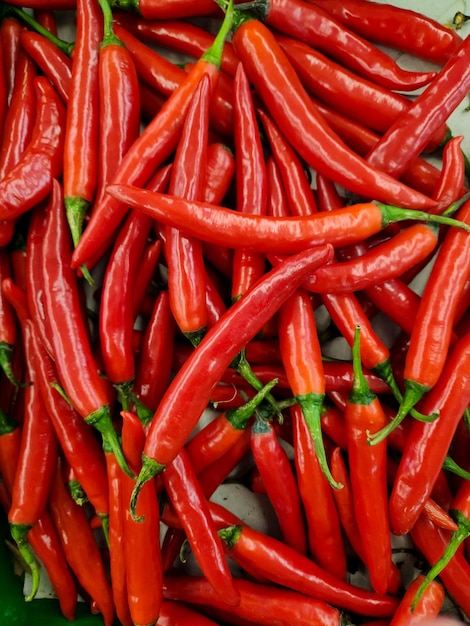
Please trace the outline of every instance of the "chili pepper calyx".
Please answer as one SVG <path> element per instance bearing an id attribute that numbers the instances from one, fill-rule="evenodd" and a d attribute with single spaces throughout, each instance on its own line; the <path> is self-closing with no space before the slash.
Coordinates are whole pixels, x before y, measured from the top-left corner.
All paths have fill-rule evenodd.
<path id="1" fill-rule="evenodd" d="M 459 547 L 470 535 L 470 520 L 460 511 L 452 509 L 451 513 L 458 525 L 458 529 L 453 533 L 451 537 L 444 553 L 441 557 L 431 568 L 418 589 L 410 607 L 412 613 L 416 608 L 418 603 L 429 584 L 433 581 L 448 564 L 457 551 Z"/>
<path id="2" fill-rule="evenodd" d="M 16 544 L 20 555 L 28 569 L 32 577 L 31 590 L 28 596 L 25 597 L 25 601 L 32 601 L 36 595 L 39 587 L 40 578 L 39 565 L 32 549 L 27 540 L 27 535 L 33 525 L 10 523 L 10 533 Z"/>
<path id="3" fill-rule="evenodd" d="M 228 550 L 231 550 L 236 544 L 240 536 L 243 531 L 243 527 L 240 525 L 232 525 L 227 527 L 219 529 L 218 533 L 225 545 Z"/>
<path id="4" fill-rule="evenodd" d="M 207 329 L 206 327 L 202 327 L 202 328 L 192 331 L 184 332 L 184 336 L 188 339 L 193 346 L 193 347 L 197 347 L 203 338 L 205 334 Z"/>
<path id="5" fill-rule="evenodd" d="M 279 381 L 277 378 L 270 381 L 252 398 L 246 402 L 243 406 L 232 409 L 226 412 L 226 418 L 230 423 L 233 429 L 238 430 L 244 430 L 246 427 L 255 410 L 266 397 L 266 396 Z"/>
<path id="6" fill-rule="evenodd" d="M 363 372 L 362 365 L 360 347 L 360 326 L 357 326 L 355 330 L 352 352 L 353 362 L 353 383 L 351 392 L 349 396 L 349 402 L 352 404 L 369 405 L 376 399 L 376 395 L 371 390 L 367 382 Z"/>
<path id="7" fill-rule="evenodd" d="M 128 475 L 133 478 L 135 477 L 126 460 L 122 451 L 118 436 L 114 428 L 111 418 L 111 413 L 109 405 L 104 405 L 89 415 L 85 419 L 86 423 L 92 426 L 101 433 L 103 440 L 103 444 L 108 446 L 112 450 L 121 469 Z"/>
<path id="8" fill-rule="evenodd" d="M 304 395 L 296 395 L 295 397 L 301 408 L 313 441 L 314 447 L 318 460 L 320 466 L 324 474 L 331 486 L 335 489 L 339 489 L 343 488 L 343 484 L 335 480 L 331 473 L 326 457 L 321 426 L 321 417 L 324 398 L 323 394 L 308 393 Z"/>
<path id="9" fill-rule="evenodd" d="M 17 379 L 14 374 L 11 363 L 11 358 L 14 350 L 14 346 L 5 342 L 0 342 L 0 367 L 8 379 L 14 386 L 21 387 L 26 387 L 31 385 L 31 382 L 22 382 Z"/>
<path id="10" fill-rule="evenodd" d="M 139 474 L 136 478 L 135 485 L 131 494 L 130 503 L 130 508 L 131 516 L 134 521 L 141 522 L 144 520 L 144 516 L 138 516 L 136 512 L 138 496 L 144 484 L 153 478 L 165 469 L 165 465 L 161 464 L 144 454 L 142 454 L 142 466 Z"/>
<path id="11" fill-rule="evenodd" d="M 237 357 L 236 362 L 236 368 L 238 372 L 256 391 L 260 391 L 263 386 L 261 382 L 256 376 L 246 358 L 245 350 L 242 350 Z M 271 406 L 274 412 L 277 416 L 281 424 L 283 420 L 283 416 L 281 411 L 275 398 L 268 392 L 265 397 L 267 401 Z"/>

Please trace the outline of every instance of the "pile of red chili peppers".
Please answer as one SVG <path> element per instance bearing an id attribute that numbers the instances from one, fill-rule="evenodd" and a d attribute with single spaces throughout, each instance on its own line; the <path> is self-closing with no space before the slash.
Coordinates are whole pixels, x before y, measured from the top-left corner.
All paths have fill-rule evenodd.
<path id="1" fill-rule="evenodd" d="M 2 5 L 0 31 L 0 502 L 10 529 L 14 556 L 31 578 L 27 602 L 35 599 L 42 576 L 50 580 L 63 616 L 73 621 L 79 595 L 107 626 L 201 625 L 405 626 L 447 612 L 470 620 L 470 233 L 469 164 L 449 121 L 470 90 L 470 37 L 465 37 L 466 17 L 458 14 L 453 28 L 409 10 L 367 0 L 253 0 L 238 4 L 199 0 L 14 0 Z M 217 490 L 231 481 L 264 500 L 270 530 L 258 529 L 217 500 Z M 391 48 L 423 61 L 424 71 L 406 70 L 388 54 Z M 184 565 L 185 548 L 195 557 L 196 573 Z M 72 22 L 74 41 L 64 41 L 64 26 Z M 405 567 L 404 552 L 412 554 L 414 568 Z"/>

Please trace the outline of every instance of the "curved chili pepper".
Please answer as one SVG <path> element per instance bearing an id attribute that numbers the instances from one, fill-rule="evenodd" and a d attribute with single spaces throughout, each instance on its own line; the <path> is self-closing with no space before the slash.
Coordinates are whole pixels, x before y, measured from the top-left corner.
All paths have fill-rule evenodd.
<path id="1" fill-rule="evenodd" d="M 72 73 L 72 63 L 69 57 L 52 42 L 40 34 L 26 30 L 21 34 L 21 45 L 29 55 L 51 81 L 62 98 L 64 103 L 68 104 Z"/>
<path id="2" fill-rule="evenodd" d="M 159 113 L 145 129 L 127 152 L 113 179 L 113 183 L 123 182 L 127 183 L 146 184 L 160 164 L 173 153 L 179 140 L 185 114 L 194 91 L 202 75 L 206 73 L 215 84 L 224 42 L 231 25 L 230 13 L 212 47 L 203 55 L 194 68 L 169 99 Z M 96 248 L 102 249 L 103 245 L 108 245 L 116 229 L 127 212 L 127 207 L 108 194 L 100 204 L 96 205 L 87 228 L 73 254 L 72 263 L 73 267 L 78 267 L 92 258 Z"/>
<path id="3" fill-rule="evenodd" d="M 331 488 L 320 466 L 307 423 L 302 412 L 297 405 L 290 409 L 293 425 L 293 436 L 294 458 L 298 487 L 307 523 L 308 543 L 313 559 L 323 568 L 341 579 L 346 578 L 346 556 L 340 524 L 334 498 L 334 492 L 344 490 Z M 334 481 L 338 484 L 343 483 Z"/>
<path id="4" fill-rule="evenodd" d="M 146 19 L 177 19 L 196 16 L 212 15 L 217 9 L 212 0 L 199 0 L 197 4 L 188 0 L 165 0 L 164 2 L 152 0 L 119 0 L 117 7 L 127 10 L 132 10 L 136 11 Z"/>
<path id="5" fill-rule="evenodd" d="M 216 528 L 209 511 L 204 494 L 195 474 L 188 456 L 185 450 L 181 450 L 163 474 L 163 479 L 169 499 L 177 514 L 186 533 L 189 542 L 204 575 L 222 601 L 231 607 L 235 607 L 239 604 L 240 596 L 237 590 L 236 584 L 228 567 L 221 540 L 217 533 Z"/>
<path id="6" fill-rule="evenodd" d="M 37 100 L 37 111 L 31 139 L 17 164 L 6 174 L 0 183 L 0 190 L 2 198 L 0 205 L 0 217 L 8 219 L 12 219 L 31 209 L 49 194 L 52 184 L 52 179 L 60 174 L 62 169 L 62 152 L 64 140 L 65 116 L 65 108 L 60 98 L 46 77 L 39 76 L 34 78 L 34 84 Z"/>
<path id="7" fill-rule="evenodd" d="M 444 367 L 452 336 L 454 316 L 460 295 L 470 275 L 470 254 L 467 234 L 459 229 L 451 229 L 446 235 L 437 255 L 435 264 L 424 288 L 411 336 L 404 369 L 405 392 L 394 423 L 403 419 L 420 398 L 435 385 Z M 458 213 L 459 219 L 470 225 L 470 201 L 467 201 Z"/>
<path id="8" fill-rule="evenodd" d="M 231 307 L 208 332 L 197 348 L 173 379 L 156 411 L 149 430 L 143 456 L 143 467 L 137 480 L 131 505 L 135 506 L 139 490 L 143 483 L 163 470 L 168 463 L 178 454 L 210 400 L 211 390 L 233 359 L 238 355 L 245 345 L 256 333 L 317 264 L 324 262 L 332 255 L 332 249 L 327 246 L 323 248 L 314 249 L 293 257 L 265 275 L 261 281 Z M 175 431 L 175 419 L 179 428 Z"/>
<path id="9" fill-rule="evenodd" d="M 411 620 L 415 618 L 421 618 L 432 619 L 438 617 L 443 606 L 445 597 L 445 592 L 443 586 L 439 583 L 435 581 L 432 582 L 416 604 L 414 602 L 415 595 L 425 578 L 421 573 L 410 583 L 389 626 L 405 626 Z"/>
<path id="10" fill-rule="evenodd" d="M 266 214 L 267 204 L 267 180 L 263 149 L 250 87 L 243 65 L 239 64 L 234 80 L 234 103 L 233 107 L 234 115 L 234 142 L 236 193 L 236 210 L 241 212 L 262 215 Z M 241 248 L 233 252 L 231 293 L 232 301 L 236 300 L 249 290 L 258 279 L 264 274 L 266 261 L 265 255 Z"/>
<path id="11" fill-rule="evenodd" d="M 286 626 L 294 622 L 300 626 L 340 626 L 340 611 L 317 599 L 288 590 L 265 584 L 256 583 L 242 579 L 236 579 L 236 587 L 240 594 L 240 605 L 228 608 L 226 603 L 221 599 L 204 578 L 191 576 L 175 577 L 166 576 L 164 580 L 163 594 L 165 598 L 193 604 L 203 605 L 216 608 L 228 614 L 237 616 L 249 621 L 266 625 L 271 623 L 271 615 L 275 615 L 279 626 Z"/>
<path id="12" fill-rule="evenodd" d="M 114 451 L 122 466 L 126 471 L 130 471 L 122 454 L 116 432 L 112 423 L 107 383 L 99 374 L 97 365 L 91 349 L 86 322 L 82 314 L 77 277 L 70 264 L 72 246 L 63 209 L 63 199 L 62 190 L 59 183 L 55 181 L 53 186 L 51 203 L 43 241 L 42 266 L 45 311 L 49 319 L 50 336 L 59 379 L 73 405 L 86 422 L 98 429 L 103 438 Z"/>
<path id="13" fill-rule="evenodd" d="M 379 133 L 385 133 L 390 126 L 410 106 L 411 101 L 407 98 L 360 76 L 349 70 L 340 64 L 333 61 L 304 42 L 284 36 L 276 35 L 277 40 L 285 51 L 305 86 L 314 96 L 339 112 L 353 119 L 367 127 Z M 450 133 L 449 129 L 445 123 L 436 133 L 426 150 L 431 152 L 444 143 Z"/>
<path id="14" fill-rule="evenodd" d="M 99 47 L 98 74 L 99 128 L 97 141 L 99 156 L 97 167 L 98 171 L 94 202 L 100 202 L 105 192 L 106 185 L 113 178 L 114 174 L 124 155 L 138 136 L 140 132 L 140 94 L 136 69 L 130 53 L 115 33 L 113 26 L 113 15 L 107 0 L 103 0 L 100 4 L 104 19 L 103 30 L 103 38 Z"/>
<path id="15" fill-rule="evenodd" d="M 268 497 L 276 514 L 284 542 L 301 554 L 307 554 L 307 540 L 305 524 L 303 516 L 302 504 L 297 484 L 288 458 L 278 439 L 276 431 L 267 419 L 257 416 L 251 427 L 251 449 L 256 466 L 259 471 L 264 483 Z"/>
<path id="16" fill-rule="evenodd" d="M 66 121 L 63 162 L 64 199 L 68 222 L 75 247 L 81 236 L 86 212 L 96 193 L 98 161 L 99 69 L 99 48 L 103 35 L 103 22 L 99 4 L 97 0 L 90 2 L 77 2 L 77 27 Z"/>
<path id="17" fill-rule="evenodd" d="M 32 575 L 32 589 L 27 599 L 32 600 L 38 591 L 40 576 L 39 567 L 28 543 L 28 533 L 45 511 L 50 487 L 58 458 L 58 443 L 52 423 L 38 384 L 34 364 L 32 324 L 27 322 L 23 326 L 25 356 L 28 367 L 28 375 L 32 383 L 25 391 L 25 405 L 21 446 L 18 457 L 14 483 L 11 492 L 11 503 L 8 515 L 11 534 L 16 543 L 21 554 L 30 567 Z"/>
<path id="18" fill-rule="evenodd" d="M 365 39 L 357 35 L 316 5 L 295 0 L 258 0 L 245 6 L 253 11 L 268 25 L 288 35 L 306 42 L 326 53 L 354 71 L 391 90 L 404 91 L 412 91 L 429 83 L 436 73 L 432 72 L 407 71 L 399 67 L 393 59 Z"/>
<path id="19" fill-rule="evenodd" d="M 143 40 L 177 52 L 181 54 L 189 55 L 196 59 L 200 57 L 213 43 L 214 35 L 197 25 L 188 21 L 167 19 L 151 20 L 131 15 L 117 15 L 116 19 L 137 36 Z M 238 60 L 229 41 L 225 43 L 221 63 L 221 69 L 234 77 L 238 63 Z"/>
<path id="20" fill-rule="evenodd" d="M 63 474 L 64 469 L 63 462 L 59 461 L 52 483 L 49 500 L 49 509 L 61 541 L 62 546 L 68 562 L 79 582 L 96 604 L 107 626 L 111 626 L 115 616 L 111 587 L 107 579 L 103 560 L 94 536 L 88 522 L 85 511 L 74 501 L 68 490 Z"/>
<path id="21" fill-rule="evenodd" d="M 400 231 L 390 239 L 372 248 L 362 255 L 351 260 L 334 263 L 320 269 L 308 280 L 307 287 L 310 291 L 329 294 L 346 293 L 365 289 L 373 285 L 399 276 L 422 259 L 426 258 L 438 246 L 438 232 L 434 224 L 414 224 Z"/>
<path id="22" fill-rule="evenodd" d="M 367 162 L 393 176 L 400 176 L 411 161 L 419 155 L 429 139 L 435 131 L 449 116 L 460 103 L 470 87 L 470 71 L 468 62 L 468 51 L 470 47 L 470 39 L 466 37 L 459 48 L 450 58 L 429 86 L 415 99 L 410 107 L 396 120 L 366 157 Z M 441 99 L 444 92 L 446 95 L 445 102 Z"/>
<path id="23" fill-rule="evenodd" d="M 391 4 L 358 0 L 348 0 L 344 2 L 325 0 L 310 0 L 362 37 L 416 56 L 437 64 L 443 64 L 456 50 L 463 40 L 456 31 L 427 16 L 407 8 L 398 7 Z M 419 38 L 415 35 L 419 31 Z"/>
<path id="24" fill-rule="evenodd" d="M 216 623 L 207 617 L 182 603 L 174 601 L 163 600 L 157 626 L 175 626 L 190 623 L 194 626 L 216 626 Z"/>
<path id="25" fill-rule="evenodd" d="M 439 574 L 440 579 L 446 590 L 467 618 L 470 613 L 470 600 L 468 594 L 468 588 L 470 572 L 469 564 L 464 555 L 457 551 Z M 448 546 L 450 536 L 449 532 L 441 529 L 423 515 L 420 515 L 410 532 L 413 543 L 424 556 L 431 566 L 438 562 L 444 554 Z"/>
<path id="26" fill-rule="evenodd" d="M 227 547 L 228 554 L 247 571 L 255 575 L 262 575 L 271 581 L 282 586 L 329 603 L 344 610 L 371 617 L 392 617 L 398 604 L 398 598 L 380 594 L 360 588 L 338 578 L 317 565 L 313 560 L 297 552 L 282 542 L 247 525 L 222 506 L 210 501 L 210 509 L 218 528 L 232 526 L 236 532 L 226 538 L 231 539 Z"/>
<path id="27" fill-rule="evenodd" d="M 425 501 L 430 494 L 448 450 L 457 425 L 469 401 L 468 364 L 470 353 L 469 346 L 470 334 L 468 333 L 455 344 L 449 355 L 444 369 L 438 381 L 433 388 L 426 396 L 421 409 L 427 413 L 439 410 L 439 418 L 429 423 L 414 422 L 407 439 L 390 498 L 390 520 L 392 531 L 397 534 L 403 534 L 409 531 L 416 522 Z"/>
<path id="28" fill-rule="evenodd" d="M 63 453 L 67 461 L 74 471 L 87 497 L 102 521 L 103 528 L 106 536 L 106 519 L 108 515 L 108 489 L 105 462 L 102 451 L 97 440 L 92 431 L 84 422 L 82 418 L 70 405 L 54 387 L 58 384 L 58 379 L 53 362 L 46 352 L 41 344 L 37 333 L 33 333 L 33 341 L 34 361 L 39 385 Z"/>
<path id="29" fill-rule="evenodd" d="M 199 239 L 187 236 L 184 231 L 167 226 L 165 230 L 165 249 L 168 271 L 168 287 L 173 315 L 179 328 L 194 346 L 198 345 L 207 330 L 207 317 L 205 289 L 205 272 L 202 245 Z M 173 162 L 172 175 L 169 187 L 169 194 L 191 200 L 202 200 L 205 164 L 208 141 L 210 96 L 211 92 L 209 76 L 203 76 L 195 91 L 188 108 Z"/>
<path id="30" fill-rule="evenodd" d="M 293 146 L 308 165 L 353 192 L 363 196 L 410 207 L 419 208 L 429 207 L 433 204 L 421 194 L 412 190 L 396 180 L 372 167 L 356 154 L 349 149 L 327 125 L 310 99 L 294 69 L 269 28 L 257 19 L 242 18 L 232 37 L 233 46 L 243 65 L 250 80 L 275 121 Z M 285 19 L 286 12 L 291 15 L 290 8 L 286 5 L 280 12 L 283 23 L 292 23 Z M 300 1 L 301 9 L 313 6 Z M 260 57 L 265 62 L 259 63 Z"/>
<path id="31" fill-rule="evenodd" d="M 308 216 L 281 218 L 240 213 L 226 208 L 196 201 L 189 201 L 163 194 L 158 194 L 134 186 L 113 184 L 108 187 L 108 193 L 119 201 L 133 208 L 139 208 L 163 223 L 181 227 L 188 233 L 199 237 L 203 240 L 231 247 L 247 247 L 257 250 L 275 253 L 297 252 L 309 244 L 321 245 L 325 243 L 344 245 L 358 241 L 378 232 L 391 222 L 409 219 L 419 219 L 439 222 L 445 216 L 435 216 L 412 209 L 408 210 L 379 203 L 367 203 L 352 205 L 331 213 L 318 213 Z"/>
<path id="32" fill-rule="evenodd" d="M 354 380 L 352 391 L 348 399 L 345 411 L 345 418 L 348 435 L 348 455 L 356 516 L 364 550 L 364 555 L 372 586 L 378 593 L 385 593 L 388 589 L 392 566 L 392 554 L 388 513 L 388 501 L 386 463 L 386 444 L 382 442 L 379 449 L 370 446 L 368 442 L 368 432 L 373 433 L 381 429 L 386 424 L 386 417 L 379 400 L 370 390 L 363 376 L 360 358 L 360 328 L 356 330 L 353 348 Z"/>

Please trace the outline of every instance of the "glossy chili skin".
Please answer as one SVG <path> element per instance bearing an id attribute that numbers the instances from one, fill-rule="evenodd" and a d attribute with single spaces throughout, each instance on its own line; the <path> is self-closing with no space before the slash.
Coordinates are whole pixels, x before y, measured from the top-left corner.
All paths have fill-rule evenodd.
<path id="1" fill-rule="evenodd" d="M 434 80 L 414 101 L 408 109 L 387 131 L 367 156 L 368 163 L 394 176 L 400 176 L 411 161 L 418 156 L 436 129 L 452 113 L 462 100 L 470 85 L 470 73 L 468 61 L 468 51 L 470 47 L 470 42 L 468 36 L 447 62 Z M 446 96 L 444 103 L 442 98 L 444 92 Z"/>
<path id="2" fill-rule="evenodd" d="M 15 377 L 12 364 L 12 358 L 18 332 L 18 328 L 14 310 L 10 303 L 0 289 L 0 366 L 5 374 L 14 385 L 18 383 Z M 0 250 L 0 287 L 3 280 L 11 279 L 12 271 L 10 256 L 5 247 Z"/>
<path id="3" fill-rule="evenodd" d="M 146 184 L 156 170 L 174 151 L 178 142 L 185 114 L 193 93 L 203 74 L 207 74 L 211 79 L 211 84 L 215 84 L 219 70 L 219 60 L 216 52 L 215 57 L 209 51 L 200 60 L 159 112 L 129 149 L 114 176 L 113 183 Z M 94 209 L 89 224 L 74 253 L 72 261 L 73 267 L 77 267 L 92 258 L 95 250 L 109 244 L 114 232 L 127 212 L 127 207 L 108 194 Z"/>
<path id="4" fill-rule="evenodd" d="M 62 546 L 68 562 L 79 582 L 90 596 L 102 614 L 104 622 L 107 626 L 111 626 L 115 616 L 111 587 L 107 579 L 103 560 L 94 536 L 90 527 L 84 510 L 76 504 L 69 492 L 62 472 L 64 471 L 63 464 L 59 461 L 51 488 L 49 502 L 49 509 L 61 541 Z"/>
<path id="5" fill-rule="evenodd" d="M 201 613 L 199 613 L 182 603 L 164 600 L 162 604 L 158 621 L 158 626 L 175 626 L 178 624 L 190 623 L 194 626 L 216 626 L 216 623 Z"/>
<path id="6" fill-rule="evenodd" d="M 287 455 L 280 443 L 275 429 L 272 424 L 262 418 L 256 418 L 251 427 L 251 449 L 256 466 L 260 473 L 269 499 L 277 516 L 284 542 L 301 554 L 307 554 L 307 537 L 299 490 Z"/>
<path id="7" fill-rule="evenodd" d="M 414 599 L 416 593 L 424 579 L 424 574 L 419 574 L 408 586 L 396 612 L 389 626 L 405 626 L 414 618 L 418 620 L 426 618 L 431 619 L 437 618 L 443 606 L 445 595 L 444 587 L 438 581 L 433 581 L 427 589 L 414 609 L 411 611 L 411 605 Z"/>
<path id="8" fill-rule="evenodd" d="M 20 54 L 21 46 L 20 40 L 23 28 L 20 22 L 15 17 L 9 16 L 5 16 L 2 20 L 0 27 L 0 31 L 2 43 L 2 57 L 3 61 L 6 99 L 8 106 L 11 102 L 11 98 L 15 80 L 15 76 L 17 68 L 17 62 Z"/>
<path id="9" fill-rule="evenodd" d="M 193 57 L 197 60 L 213 42 L 214 35 L 194 23 L 185 20 L 161 19 L 150 20 L 131 15 L 117 15 L 116 19 L 121 21 L 122 25 L 145 41 L 151 42 Z M 226 42 L 222 56 L 221 69 L 234 77 L 238 63 L 238 60 L 231 46 L 230 42 Z"/>
<path id="10" fill-rule="evenodd" d="M 84 218 L 88 208 L 96 193 L 98 164 L 99 86 L 99 48 L 103 33 L 103 21 L 98 0 L 87 2 L 77 2 L 77 31 L 73 57 L 72 73 L 67 110 L 63 162 L 63 177 L 64 195 L 68 221 L 74 245 L 76 245 L 82 233 Z"/>
<path id="11" fill-rule="evenodd" d="M 36 117 L 30 142 L 17 163 L 4 177 L 0 184 L 0 189 L 2 193 L 2 201 L 0 207 L 0 217 L 7 219 L 15 218 L 29 210 L 41 201 L 46 198 L 51 189 L 53 178 L 60 175 L 62 168 L 62 153 L 64 142 L 65 118 L 65 109 L 61 99 L 46 77 L 37 76 L 34 80 L 34 85 L 37 101 Z"/>
<path id="12" fill-rule="evenodd" d="M 24 30 L 21 36 L 21 44 L 24 49 L 52 82 L 66 105 L 68 102 L 71 84 L 72 70 L 72 63 L 70 58 L 53 43 L 40 34 L 28 30 Z"/>
<path id="13" fill-rule="evenodd" d="M 235 51 L 243 64 L 249 78 L 277 124 L 303 159 L 313 168 L 353 192 L 366 197 L 372 197 L 385 202 L 392 202 L 403 206 L 421 208 L 429 205 L 429 201 L 420 194 L 384 174 L 372 168 L 353 152 L 332 132 L 313 105 L 294 69 L 269 28 L 256 19 L 247 19 L 242 21 L 233 34 L 232 41 Z M 282 22 L 291 22 L 285 19 L 284 11 L 291 15 L 288 7 L 284 7 L 282 14 Z M 302 2 L 302 7 L 311 7 Z M 265 62 L 259 63 L 260 57 Z"/>
<path id="14" fill-rule="evenodd" d="M 267 177 L 263 149 L 250 86 L 242 64 L 239 64 L 234 80 L 234 141 L 236 196 L 236 210 L 241 212 L 262 215 L 266 214 L 267 204 Z M 233 252 L 231 297 L 234 301 L 248 291 L 252 286 L 263 274 L 265 270 L 265 256 L 252 251 L 241 248 Z"/>
<path id="15" fill-rule="evenodd" d="M 129 9 L 131 8 L 139 13 L 146 19 L 177 19 L 197 16 L 212 15 L 218 8 L 209 0 L 203 0 L 196 3 L 186 0 L 166 0 L 163 2 L 152 0 L 122 0 L 117 4 L 123 8 Z"/>
<path id="16" fill-rule="evenodd" d="M 236 540 L 228 546 L 228 553 L 245 569 L 255 575 L 262 575 L 271 581 L 306 595 L 310 595 L 345 610 L 371 617 L 391 617 L 400 601 L 395 597 L 381 595 L 359 588 L 339 579 L 319 566 L 311 559 L 299 554 L 282 542 L 243 523 L 234 515 L 219 505 L 211 503 L 211 511 L 218 526 L 223 527 L 231 525 L 241 526 L 241 531 Z"/>
<path id="17" fill-rule="evenodd" d="M 392 532 L 402 534 L 408 532 L 416 522 L 425 501 L 430 494 L 448 449 L 458 423 L 467 405 L 470 386 L 468 381 L 469 367 L 468 363 L 470 352 L 469 348 L 470 334 L 466 333 L 454 346 L 448 357 L 445 367 L 438 381 L 426 397 L 420 409 L 428 414 L 439 411 L 439 417 L 434 421 L 427 423 L 415 421 L 406 442 L 390 498 L 390 520 Z"/>
<path id="18" fill-rule="evenodd" d="M 186 235 L 183 230 L 167 226 L 165 230 L 165 252 L 168 270 L 168 287 L 171 308 L 178 327 L 193 345 L 197 345 L 206 332 L 207 324 L 207 315 L 205 289 L 205 269 L 202 244 L 199 239 Z M 207 156 L 211 91 L 210 79 L 204 75 L 196 89 L 188 109 L 174 158 L 169 189 L 170 194 L 188 199 L 201 200 L 203 196 L 204 173 Z"/>
<path id="19" fill-rule="evenodd" d="M 408 98 L 359 76 L 338 63 L 335 63 L 306 43 L 293 38 L 277 35 L 277 39 L 288 56 L 306 87 L 314 96 L 340 113 L 344 114 L 367 127 L 379 133 L 385 132 L 394 121 L 410 106 L 411 102 Z M 448 128 L 444 124 L 433 139 L 428 149 L 434 148 L 446 138 Z"/>
<path id="20" fill-rule="evenodd" d="M 179 577 L 171 577 L 167 576 L 164 580 L 163 592 L 165 598 L 195 604 L 201 604 L 221 610 L 223 615 L 227 614 L 234 615 L 243 619 L 260 624 L 270 624 L 272 618 L 267 616 L 275 614 L 279 626 L 286 626 L 294 621 L 300 626 L 340 626 L 340 611 L 314 598 L 266 584 L 255 583 L 241 578 L 236 581 L 236 586 L 240 593 L 240 605 L 228 608 L 204 578 L 191 576 Z"/>
<path id="21" fill-rule="evenodd" d="M 108 187 L 109 195 L 134 208 L 139 208 L 163 223 L 183 227 L 186 232 L 197 236 L 206 241 L 232 247 L 249 247 L 255 250 L 273 253 L 297 252 L 304 249 L 306 244 L 321 245 L 325 243 L 344 245 L 358 241 L 378 232 L 390 221 L 411 218 L 418 214 L 405 213 L 401 210 L 374 203 L 367 203 L 352 205 L 329 214 L 321 212 L 309 216 L 282 218 L 239 213 L 226 208 L 196 201 L 189 201 L 163 194 L 158 194 L 130 185 L 112 185 Z M 395 215 L 391 220 L 383 213 Z"/>
<path id="22" fill-rule="evenodd" d="M 463 40 L 456 31 L 418 12 L 384 3 L 373 2 L 362 0 L 348 0 L 344 2 L 325 0 L 312 0 L 314 4 L 322 8 L 336 19 L 361 36 L 384 45 L 393 47 L 437 64 L 443 64 L 456 50 Z M 415 36 L 418 31 L 420 36 Z"/>
<path id="23" fill-rule="evenodd" d="M 421 86 L 428 84 L 435 74 L 431 72 L 411 72 L 403 71 L 391 58 L 365 39 L 357 35 L 333 18 L 324 10 L 313 4 L 300 2 L 296 0 L 264 0 L 260 4 L 260 13 L 267 24 L 284 33 L 304 41 L 323 51 L 354 71 L 365 76 L 391 90 L 406 91 L 412 91 Z M 285 19 L 285 15 L 289 15 L 289 20 Z"/>
<path id="24" fill-rule="evenodd" d="M 167 495 L 179 518 L 194 553 L 205 577 L 220 599 L 231 607 L 236 607 L 241 599 L 227 562 L 221 540 L 217 532 L 203 493 L 186 451 L 182 449 L 162 475 Z"/>
<path id="25" fill-rule="evenodd" d="M 372 587 L 379 593 L 384 593 L 388 590 L 392 567 L 392 552 L 388 508 L 387 476 L 386 471 L 387 444 L 383 441 L 374 446 L 369 445 L 368 434 L 377 432 L 386 425 L 387 420 L 379 399 L 370 390 L 363 376 L 360 355 L 360 327 L 356 330 L 353 348 L 354 380 L 352 390 L 348 398 L 345 410 L 345 417 L 348 440 L 348 456 L 356 516 Z"/>
<path id="26" fill-rule="evenodd" d="M 295 406 L 290 409 L 293 425 L 294 460 L 295 464 L 298 488 L 303 505 L 307 526 L 309 551 L 316 563 L 339 578 L 344 579 L 346 575 L 346 557 L 343 539 L 333 493 L 344 489 L 332 489 L 323 473 L 317 458 L 311 435 L 301 410 Z"/>
<path id="27" fill-rule="evenodd" d="M 137 497 L 139 484 L 161 471 L 178 454 L 209 402 L 212 387 L 216 384 L 227 367 L 247 343 L 302 281 L 317 263 L 325 262 L 332 254 L 331 248 L 327 247 L 312 250 L 292 258 L 279 268 L 267 273 L 263 279 L 242 298 L 235 303 L 208 332 L 197 348 L 172 380 L 154 415 L 147 437 L 143 458 L 143 467 L 136 485 L 135 497 Z M 174 429 L 175 419 L 179 425 L 178 431 Z"/>

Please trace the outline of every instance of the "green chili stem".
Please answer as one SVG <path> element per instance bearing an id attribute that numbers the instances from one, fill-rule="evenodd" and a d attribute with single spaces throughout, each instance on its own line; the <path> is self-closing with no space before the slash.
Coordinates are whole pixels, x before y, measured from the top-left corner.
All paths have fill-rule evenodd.
<path id="1" fill-rule="evenodd" d="M 360 326 L 356 326 L 352 349 L 353 375 L 353 383 L 351 392 L 349 398 L 349 402 L 353 404 L 367 405 L 372 403 L 376 398 L 375 393 L 371 391 L 364 374 L 362 366 L 360 342 Z"/>
<path id="2" fill-rule="evenodd" d="M 131 495 L 130 504 L 130 508 L 131 516 L 134 521 L 141 522 L 144 520 L 144 516 L 137 516 L 136 510 L 138 497 L 141 490 L 144 484 L 153 478 L 165 469 L 165 465 L 163 465 L 143 454 L 142 457 L 142 466 L 139 474 L 137 477 L 135 485 Z"/>
<path id="3" fill-rule="evenodd" d="M 212 44 L 202 56 L 203 60 L 213 64 L 220 69 L 224 46 L 227 38 L 232 29 L 234 16 L 233 4 L 233 0 L 231 0 L 222 7 L 225 13 L 224 19 L 220 28 Z M 219 2 L 216 3 L 220 6 Z"/>
<path id="4" fill-rule="evenodd" d="M 55 36 L 38 22 L 28 13 L 21 8 L 13 5 L 8 5 L 8 10 L 25 22 L 34 30 L 43 36 L 51 42 L 65 54 L 70 57 L 72 54 L 75 44 L 71 42 L 67 42 Z"/>
<path id="5" fill-rule="evenodd" d="M 34 599 L 38 591 L 40 579 L 39 566 L 33 551 L 27 540 L 27 535 L 32 525 L 20 524 L 10 524 L 10 530 L 12 538 L 15 540 L 18 550 L 25 563 L 29 568 L 32 579 L 32 586 L 30 594 L 24 600 L 28 602 Z"/>
<path id="6" fill-rule="evenodd" d="M 14 346 L 5 342 L 0 342 L 0 367 L 8 379 L 14 386 L 21 387 L 26 387 L 30 385 L 30 382 L 25 382 L 23 383 L 16 378 L 13 371 L 11 362 L 12 356 L 14 350 Z"/>
<path id="7" fill-rule="evenodd" d="M 113 28 L 114 18 L 111 7 L 110 3 L 106 0 L 98 0 L 104 18 L 103 25 L 103 37 L 101 43 L 101 47 L 112 45 L 122 46 L 124 45 L 120 39 L 115 35 Z"/>
<path id="8" fill-rule="evenodd" d="M 256 391 L 260 391 L 263 387 L 262 383 L 256 376 L 246 358 L 245 350 L 242 350 L 239 354 L 236 361 L 236 368 L 238 372 Z M 279 421 L 282 423 L 283 419 L 283 415 L 275 398 L 269 392 L 266 396 L 266 401 L 270 404 Z"/>
<path id="9" fill-rule="evenodd" d="M 232 409 L 226 412 L 226 418 L 235 430 L 243 430 L 245 429 L 255 410 L 266 397 L 274 386 L 279 382 L 277 378 L 270 381 L 252 398 L 246 402 L 243 406 Z"/>

